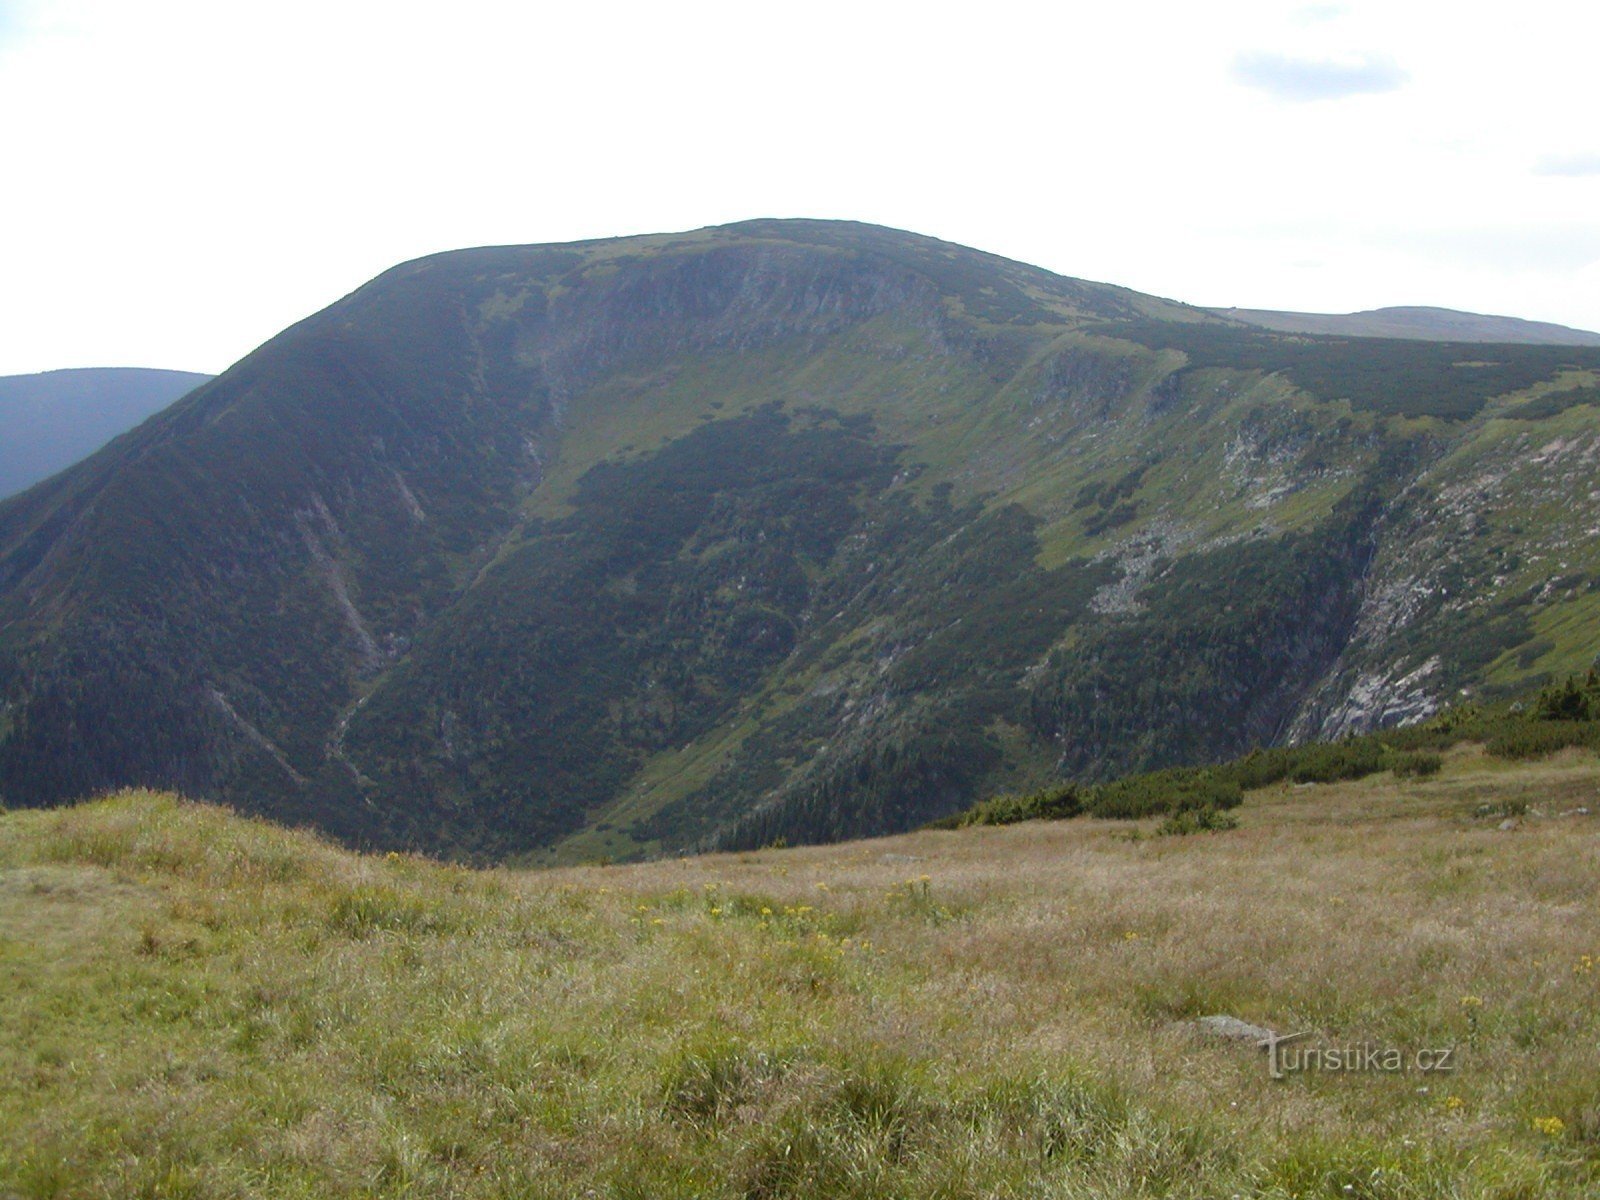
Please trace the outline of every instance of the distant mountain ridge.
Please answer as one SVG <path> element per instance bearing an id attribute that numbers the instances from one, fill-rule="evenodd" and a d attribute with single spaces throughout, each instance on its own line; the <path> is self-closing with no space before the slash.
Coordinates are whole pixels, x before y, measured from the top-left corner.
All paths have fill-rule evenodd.
<path id="1" fill-rule="evenodd" d="M 1423 306 L 1396 306 L 1345 314 L 1323 314 L 1232 308 L 1210 309 L 1220 316 L 1279 332 L 1365 337 L 1492 343 L 1600 346 L 1600 334 L 1555 324 Z"/>
<path id="2" fill-rule="evenodd" d="M 74 464 L 210 378 L 209 374 L 134 368 L 78 368 L 0 378 L 0 500 Z"/>
<path id="3" fill-rule="evenodd" d="M 1000 790 L 1229 757 L 1259 746 L 1388 726 L 1589 664 L 1600 628 L 1599 347 L 1502 344 L 1465 354 L 1460 344 L 1277 333 L 1111 285 L 1077 280 L 927 237 L 849 222 L 763 220 L 678 234 L 451 252 L 401 265 L 305 320 L 77 466 L 0 505 L 0 801 L 43 805 L 127 783 L 177 788 L 360 841 L 477 858 L 579 859 L 834 838 L 910 827 Z"/>

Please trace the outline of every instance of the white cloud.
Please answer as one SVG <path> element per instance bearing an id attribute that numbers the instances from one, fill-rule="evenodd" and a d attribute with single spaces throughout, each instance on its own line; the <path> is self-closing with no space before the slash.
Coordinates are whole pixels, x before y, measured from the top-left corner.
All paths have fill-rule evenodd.
<path id="1" fill-rule="evenodd" d="M 1379 55 L 1367 55 L 1348 60 L 1309 59 L 1258 50 L 1235 57 L 1232 74 L 1237 82 L 1266 92 L 1279 99 L 1299 102 L 1336 99 L 1357 95 L 1395 91 L 1408 80 L 1408 73 L 1390 57 Z"/>
<path id="2" fill-rule="evenodd" d="M 1551 154 L 1543 156 L 1535 166 L 1535 172 L 1540 175 L 1560 177 L 1583 177 L 1600 175 L 1600 152 L 1595 153 L 1565 154 Z"/>

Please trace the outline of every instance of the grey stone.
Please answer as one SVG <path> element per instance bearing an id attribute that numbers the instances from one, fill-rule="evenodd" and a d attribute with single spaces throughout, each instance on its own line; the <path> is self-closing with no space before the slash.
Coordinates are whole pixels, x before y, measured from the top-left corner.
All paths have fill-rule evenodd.
<path id="1" fill-rule="evenodd" d="M 1208 1033 L 1233 1040 L 1246 1041 L 1259 1045 L 1276 1036 L 1271 1030 L 1251 1024 L 1233 1016 L 1220 1014 L 1205 1016 L 1197 1019 L 1194 1024 Z"/>

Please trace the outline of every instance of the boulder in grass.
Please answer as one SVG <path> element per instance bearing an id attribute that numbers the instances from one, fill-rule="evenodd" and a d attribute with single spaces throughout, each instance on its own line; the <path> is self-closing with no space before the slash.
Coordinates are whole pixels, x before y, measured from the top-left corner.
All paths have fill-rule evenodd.
<path id="1" fill-rule="evenodd" d="M 1270 1030 L 1228 1015 L 1209 1015 L 1197 1019 L 1194 1024 L 1205 1032 L 1232 1040 L 1247 1041 L 1259 1046 L 1272 1040 L 1276 1035 Z"/>

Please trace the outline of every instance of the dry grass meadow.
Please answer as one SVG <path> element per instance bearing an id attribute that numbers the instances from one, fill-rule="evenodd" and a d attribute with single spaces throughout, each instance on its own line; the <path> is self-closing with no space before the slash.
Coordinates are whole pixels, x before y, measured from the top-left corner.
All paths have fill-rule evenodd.
<path id="1" fill-rule="evenodd" d="M 402 856 L 356 856 L 313 838 L 152 793 L 129 793 L 73 809 L 0 816 L 0 1197 L 1155 1197 L 1578 1198 L 1600 1193 L 1600 759 L 1579 752 L 1513 768 L 1465 747 L 1433 779 L 1277 788 L 1249 795 L 1236 830 L 1161 838 L 1152 823 L 1073 821 L 926 833 L 836 846 L 544 872 L 474 871 Z M 1223 1013 L 1330 1047 L 1455 1051 L 1455 1071 L 1302 1071 L 1274 1081 L 1259 1050 L 1197 1029 L 1194 1017 Z"/>

